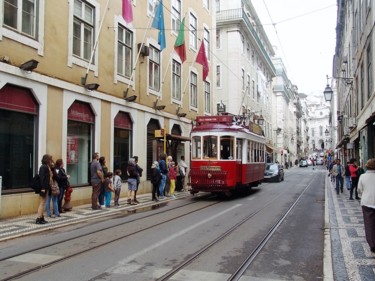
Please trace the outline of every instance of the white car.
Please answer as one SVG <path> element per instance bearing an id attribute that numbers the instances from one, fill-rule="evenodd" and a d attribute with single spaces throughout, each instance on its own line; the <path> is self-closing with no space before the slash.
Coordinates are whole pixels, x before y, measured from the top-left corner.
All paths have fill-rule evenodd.
<path id="1" fill-rule="evenodd" d="M 316 163 L 316 165 L 323 165 L 324 163 L 323 158 L 317 158 Z"/>

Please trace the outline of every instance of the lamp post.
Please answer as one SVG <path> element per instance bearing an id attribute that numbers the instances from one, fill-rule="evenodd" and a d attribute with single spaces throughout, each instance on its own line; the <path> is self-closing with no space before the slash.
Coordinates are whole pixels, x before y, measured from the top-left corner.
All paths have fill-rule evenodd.
<path id="1" fill-rule="evenodd" d="M 328 81 L 329 78 L 327 74 L 327 84 L 325 89 L 323 93 L 324 93 L 324 95 L 326 102 L 331 102 L 332 98 L 333 92 L 332 88 L 329 86 Z"/>

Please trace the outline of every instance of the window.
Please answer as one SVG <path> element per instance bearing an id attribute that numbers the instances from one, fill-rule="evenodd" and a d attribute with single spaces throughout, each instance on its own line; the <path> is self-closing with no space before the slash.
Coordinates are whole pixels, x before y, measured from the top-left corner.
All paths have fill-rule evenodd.
<path id="1" fill-rule="evenodd" d="M 113 171 L 120 169 L 122 173 L 121 178 L 123 180 L 127 179 L 127 168 L 128 162 L 132 154 L 132 149 L 131 151 L 132 143 L 132 123 L 128 113 L 123 112 L 119 112 L 116 116 L 114 122 L 114 156 Z"/>
<path id="2" fill-rule="evenodd" d="M 371 46 L 369 43 L 369 45 L 367 48 L 367 79 L 368 77 L 367 84 L 367 95 L 369 100 L 370 98 L 372 93 L 373 87 L 372 68 L 372 57 Z"/>
<path id="3" fill-rule="evenodd" d="M 252 80 L 252 90 L 251 88 L 252 94 L 252 98 L 255 99 L 255 82 L 256 81 Z"/>
<path id="4" fill-rule="evenodd" d="M 155 13 L 156 3 L 159 1 L 155 0 L 147 0 L 148 4 L 147 5 L 147 13 L 148 15 L 153 17 Z"/>
<path id="5" fill-rule="evenodd" d="M 203 157 L 206 158 L 212 158 L 217 159 L 217 136 L 204 136 L 203 139 Z"/>
<path id="6" fill-rule="evenodd" d="M 160 51 L 151 45 L 150 44 L 149 61 L 149 88 L 158 92 L 160 91 Z"/>
<path id="7" fill-rule="evenodd" d="M 201 159 L 201 138 L 200 136 L 196 136 L 192 138 L 192 159 Z"/>
<path id="8" fill-rule="evenodd" d="M 221 31 L 220 29 L 216 29 L 216 48 L 219 49 L 221 48 Z"/>
<path id="9" fill-rule="evenodd" d="M 197 49 L 197 18 L 191 13 L 190 12 L 189 27 L 190 32 L 189 41 L 189 46 L 194 49 Z"/>
<path id="10" fill-rule="evenodd" d="M 181 0 L 172 0 L 172 30 L 173 30 L 177 33 L 179 32 L 181 21 Z"/>
<path id="11" fill-rule="evenodd" d="M 173 59 L 172 66 L 172 98 L 175 99 L 179 101 L 181 101 L 181 64 L 174 60 Z"/>
<path id="12" fill-rule="evenodd" d="M 190 105 L 193 107 L 197 108 L 197 74 L 193 72 L 190 72 Z"/>
<path id="13" fill-rule="evenodd" d="M 210 4 L 209 6 L 210 2 L 209 4 L 210 0 L 203 0 L 203 4 L 204 8 L 207 8 L 205 9 L 210 10 Z"/>
<path id="14" fill-rule="evenodd" d="M 38 4 L 38 0 L 4 0 L 4 25 L 12 28 L 24 34 L 35 38 L 38 36 L 37 31 L 38 9 L 37 11 Z"/>
<path id="15" fill-rule="evenodd" d="M 251 82 L 251 78 L 249 74 L 247 76 L 247 87 L 246 92 L 247 90 L 247 95 L 250 96 L 250 90 Z"/>
<path id="16" fill-rule="evenodd" d="M 311 133 L 313 138 L 315 135 L 315 128 L 312 128 L 312 129 Z"/>
<path id="17" fill-rule="evenodd" d="M 250 46 L 249 42 L 247 42 L 247 46 L 246 50 L 247 58 L 250 59 L 251 54 L 250 50 Z"/>
<path id="18" fill-rule="evenodd" d="M 89 61 L 91 57 L 91 53 L 93 49 L 94 41 L 94 15 L 95 9 L 90 5 L 84 1 L 74 0 L 74 7 L 73 30 L 73 53 L 74 55 L 83 59 Z"/>
<path id="19" fill-rule="evenodd" d="M 220 12 L 220 0 L 216 0 L 216 13 Z"/>
<path id="20" fill-rule="evenodd" d="M 88 169 L 93 151 L 93 143 L 94 125 L 95 117 L 89 104 L 83 102 L 75 101 L 68 110 L 67 140 L 67 157 L 66 166 L 67 172 L 70 176 L 70 184 L 73 186 L 85 184 L 89 183 L 89 174 Z"/>
<path id="21" fill-rule="evenodd" d="M 210 83 L 206 82 L 204 82 L 204 91 L 205 107 L 205 112 L 209 113 L 211 112 L 211 108 L 210 106 L 211 102 L 210 93 Z"/>
<path id="22" fill-rule="evenodd" d="M 242 86 L 242 90 L 245 90 L 245 71 L 243 68 L 241 71 Z"/>
<path id="23" fill-rule="evenodd" d="M 220 137 L 220 158 L 225 160 L 226 159 L 230 160 L 233 159 L 234 155 L 234 137 L 232 136 L 224 136 Z"/>
<path id="24" fill-rule="evenodd" d="M 319 128 L 319 136 L 323 136 L 323 128 L 321 125 Z"/>
<path id="25" fill-rule="evenodd" d="M 30 91 L 27 89 L 9 85 L 5 85 L 0 91 L 0 157 L 1 161 L 0 168 L 0 174 L 2 177 L 2 190 L 13 190 L 19 188 L 23 188 L 27 187 L 32 178 L 38 171 L 40 163 L 36 163 L 37 150 L 38 110 L 38 105 Z"/>
<path id="26" fill-rule="evenodd" d="M 242 160 L 242 144 L 243 140 L 241 139 L 236 139 L 236 159 L 241 160 Z"/>
<path id="27" fill-rule="evenodd" d="M 118 31 L 118 50 L 117 48 L 118 53 L 117 70 L 119 75 L 126 76 L 124 77 L 130 78 L 132 73 L 133 65 L 132 59 L 133 57 L 133 33 L 124 27 L 120 25 L 119 24 Z"/>
<path id="28" fill-rule="evenodd" d="M 216 68 L 216 85 L 217 87 L 221 87 L 221 69 L 220 65 L 217 65 Z"/>

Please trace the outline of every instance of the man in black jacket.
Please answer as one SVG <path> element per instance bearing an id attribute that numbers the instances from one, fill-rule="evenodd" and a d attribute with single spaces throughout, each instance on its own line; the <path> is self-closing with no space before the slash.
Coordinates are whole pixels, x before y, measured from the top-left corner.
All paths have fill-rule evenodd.
<path id="1" fill-rule="evenodd" d="M 138 188 L 140 183 L 140 179 L 142 176 L 143 169 L 138 165 L 138 156 L 134 156 L 131 158 L 134 158 L 136 164 L 136 168 L 139 175 L 139 177 L 137 179 L 137 187 L 134 194 L 134 201 L 135 203 L 139 203 L 136 198 Z"/>

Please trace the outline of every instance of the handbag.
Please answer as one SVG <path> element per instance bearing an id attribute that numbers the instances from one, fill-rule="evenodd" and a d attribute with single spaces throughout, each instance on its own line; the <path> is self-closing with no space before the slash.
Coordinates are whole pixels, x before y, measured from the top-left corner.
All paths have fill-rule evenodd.
<path id="1" fill-rule="evenodd" d="M 58 185 L 56 181 L 54 180 L 52 180 L 51 185 L 51 191 L 52 195 L 56 196 L 60 195 L 60 190 Z"/>

